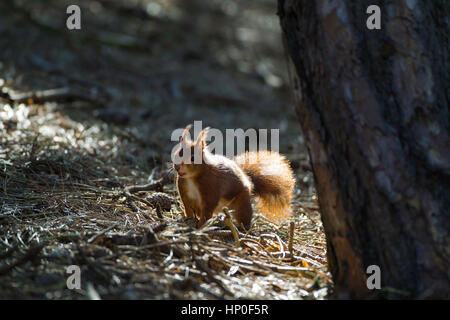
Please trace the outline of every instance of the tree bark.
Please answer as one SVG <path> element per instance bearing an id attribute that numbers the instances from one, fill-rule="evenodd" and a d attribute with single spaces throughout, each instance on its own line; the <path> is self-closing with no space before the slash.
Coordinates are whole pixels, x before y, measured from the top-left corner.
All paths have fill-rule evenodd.
<path id="1" fill-rule="evenodd" d="M 406 297 L 419 298 L 449 298 L 450 278 L 449 260 L 450 164 L 449 111 L 450 89 L 449 29 L 450 3 L 446 0 L 427 1 L 405 0 L 388 1 L 290 0 L 278 0 L 278 13 L 290 56 L 295 66 L 299 80 L 301 99 L 296 107 L 310 154 L 328 246 L 328 260 L 337 293 L 349 293 L 351 297 L 365 297 L 368 293 L 366 268 L 371 265 L 378 265 L 381 271 L 381 294 L 401 290 Z M 368 30 L 366 8 L 374 3 L 381 8 L 381 30 Z"/>

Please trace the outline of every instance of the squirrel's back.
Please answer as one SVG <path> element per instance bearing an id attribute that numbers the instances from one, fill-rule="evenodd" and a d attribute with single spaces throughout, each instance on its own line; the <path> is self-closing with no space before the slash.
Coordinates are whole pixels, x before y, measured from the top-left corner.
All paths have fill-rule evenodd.
<path id="1" fill-rule="evenodd" d="M 291 212 L 290 203 L 294 191 L 295 183 L 294 175 L 287 159 L 283 156 L 276 152 L 270 151 L 260 151 L 258 152 L 247 152 L 235 157 L 235 161 L 238 165 L 250 179 L 253 184 L 253 193 L 259 198 L 257 206 L 260 211 L 270 220 L 278 223 L 288 218 Z"/>

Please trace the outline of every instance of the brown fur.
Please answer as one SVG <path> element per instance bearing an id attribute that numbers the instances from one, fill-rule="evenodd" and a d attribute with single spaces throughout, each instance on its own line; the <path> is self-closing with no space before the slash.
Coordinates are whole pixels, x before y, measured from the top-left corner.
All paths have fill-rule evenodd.
<path id="1" fill-rule="evenodd" d="M 243 225 L 247 230 L 250 226 L 252 215 L 251 198 L 253 194 L 259 197 L 258 207 L 264 215 L 274 222 L 280 222 L 290 216 L 290 202 L 293 192 L 295 182 L 292 171 L 287 160 L 281 155 L 275 152 L 266 151 L 243 154 L 232 160 L 220 155 L 215 155 L 207 150 L 205 143 L 207 129 L 203 130 L 195 142 L 187 138 L 186 134 L 191 126 L 187 126 L 180 140 L 179 154 L 184 145 L 185 150 L 190 149 L 192 154 L 201 150 L 202 164 L 184 163 L 174 166 L 177 172 L 177 187 L 184 210 L 184 215 L 190 217 L 196 217 L 202 226 L 216 212 L 222 210 L 223 205 L 234 211 L 234 217 L 239 225 Z M 253 163 L 255 159 L 258 163 Z"/>

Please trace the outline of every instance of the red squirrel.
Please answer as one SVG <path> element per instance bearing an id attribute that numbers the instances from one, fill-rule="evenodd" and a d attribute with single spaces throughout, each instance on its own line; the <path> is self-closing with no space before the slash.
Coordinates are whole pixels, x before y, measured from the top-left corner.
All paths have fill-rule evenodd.
<path id="1" fill-rule="evenodd" d="M 257 208 L 270 220 L 277 223 L 287 219 L 291 214 L 290 202 L 293 194 L 295 183 L 294 175 L 287 159 L 283 156 L 276 152 L 270 151 L 246 152 L 231 159 L 224 156 L 211 153 L 206 146 L 206 139 L 208 128 L 201 131 L 195 142 L 186 136 L 192 126 L 188 125 L 184 130 L 180 139 L 179 148 L 175 149 L 175 153 L 181 158 L 184 150 L 191 150 L 191 160 L 172 165 L 177 173 L 176 184 L 184 210 L 183 214 L 188 217 L 196 217 L 199 221 L 199 226 L 203 225 L 214 213 L 222 210 L 224 206 L 234 211 L 233 215 L 238 224 L 249 230 L 253 213 L 251 201 L 254 196 L 258 197 Z M 195 165 L 194 160 L 195 151 L 201 154 L 201 163 Z"/>

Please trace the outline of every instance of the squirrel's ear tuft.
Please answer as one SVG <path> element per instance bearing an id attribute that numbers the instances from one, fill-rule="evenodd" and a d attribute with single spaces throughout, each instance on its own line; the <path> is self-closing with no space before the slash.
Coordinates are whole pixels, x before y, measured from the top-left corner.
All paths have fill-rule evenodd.
<path id="1" fill-rule="evenodd" d="M 182 133 L 180 140 L 180 142 L 184 140 L 190 141 L 190 139 L 188 136 L 186 140 L 186 134 L 189 133 L 192 126 L 190 124 L 188 125 L 187 125 Z"/>
<path id="2" fill-rule="evenodd" d="M 202 130 L 203 135 L 202 138 L 204 140 L 206 140 L 207 135 L 210 129 L 211 129 L 210 127 L 206 127 L 206 128 Z"/>
<path id="3" fill-rule="evenodd" d="M 201 143 L 202 148 L 204 148 L 206 144 L 206 140 L 208 132 L 210 128 L 211 127 L 206 127 L 206 128 L 202 130 L 199 134 L 197 138 L 196 143 L 197 144 Z"/>

